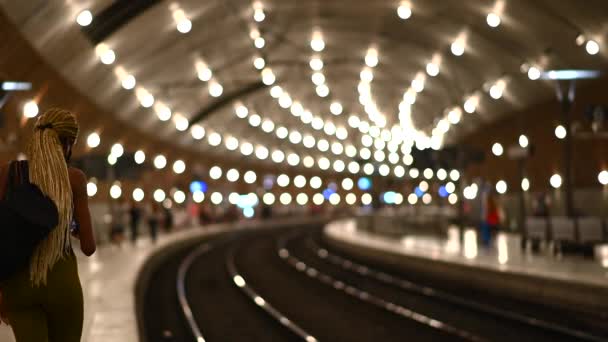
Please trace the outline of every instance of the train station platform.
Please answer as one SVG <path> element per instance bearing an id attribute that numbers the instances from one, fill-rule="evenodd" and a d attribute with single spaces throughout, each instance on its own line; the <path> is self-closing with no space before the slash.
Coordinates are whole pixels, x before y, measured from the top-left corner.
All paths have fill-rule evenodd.
<path id="1" fill-rule="evenodd" d="M 409 235 L 399 238 L 373 233 L 357 227 L 357 219 L 346 219 L 328 224 L 324 230 L 324 238 L 328 244 L 339 249 L 347 254 L 403 271 L 415 271 L 421 274 L 435 275 L 440 274 L 444 280 L 465 283 L 472 287 L 484 288 L 487 292 L 535 301 L 543 304 L 564 306 L 577 305 L 593 311 L 607 312 L 608 304 L 605 300 L 608 295 L 608 251 L 606 246 L 597 247 L 595 260 L 571 256 L 556 256 L 549 253 L 533 253 L 521 247 L 520 236 L 513 234 L 499 233 L 490 247 L 479 246 L 476 230 L 472 229 L 465 230 L 462 236 L 457 228 L 448 229 L 447 238 L 417 235 Z"/>
<path id="2" fill-rule="evenodd" d="M 466 231 L 462 243 L 455 232 L 451 229 L 446 240 L 424 236 L 409 236 L 404 238 L 386 237 L 357 229 L 356 219 L 343 219 L 327 224 L 323 232 L 324 242 L 330 252 L 334 251 L 354 260 L 367 260 L 369 266 L 378 265 L 379 269 L 396 270 L 395 274 L 408 274 L 417 280 L 427 274 L 440 274 L 445 284 L 456 284 L 464 281 L 469 287 L 482 287 L 489 293 L 563 306 L 574 305 L 586 309 L 605 312 L 606 302 L 602 300 L 608 293 L 608 268 L 602 267 L 601 262 L 565 257 L 560 260 L 547 256 L 536 255 L 521 251 L 516 236 L 498 235 L 495 247 L 487 249 L 478 246 L 473 231 Z M 251 230 L 257 228 L 286 228 L 297 225 L 317 225 L 326 219 L 320 217 L 284 219 L 261 222 L 257 221 L 183 229 L 168 235 L 162 235 L 155 245 L 145 238 L 140 240 L 135 247 L 125 242 L 122 247 L 107 245 L 100 247 L 93 258 L 79 257 L 79 270 L 85 297 L 84 342 L 113 341 L 141 341 L 140 313 L 138 309 L 139 284 L 147 268 L 160 266 L 150 266 L 170 250 L 185 244 L 192 245 L 224 232 Z M 303 243 L 289 242 L 296 255 L 309 253 L 314 246 L 302 239 Z M 0 342 L 15 342 L 10 331 L 4 324 L 0 329 Z M 304 288 L 311 285 L 291 274 L 290 278 Z M 315 237 L 313 230 L 302 229 L 298 233 Z M 280 306 L 287 311 L 289 306 Z M 248 276 L 254 278 L 255 272 Z"/>

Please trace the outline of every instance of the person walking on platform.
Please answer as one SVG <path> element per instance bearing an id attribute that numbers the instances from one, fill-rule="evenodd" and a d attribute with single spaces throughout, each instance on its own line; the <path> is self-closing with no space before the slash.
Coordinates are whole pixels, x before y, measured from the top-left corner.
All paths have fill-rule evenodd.
<path id="1" fill-rule="evenodd" d="M 499 224 L 499 209 L 493 196 L 490 192 L 486 197 L 485 210 L 485 219 L 482 225 L 482 241 L 484 246 L 489 247 L 492 239 L 492 234 L 496 232 Z"/>
<path id="2" fill-rule="evenodd" d="M 138 230 L 141 218 L 141 210 L 137 204 L 137 203 L 133 201 L 130 203 L 129 212 L 129 225 L 131 232 L 131 242 L 134 246 L 135 245 L 137 240 L 138 234 Z"/>
<path id="3" fill-rule="evenodd" d="M 80 248 L 85 255 L 90 256 L 95 252 L 96 248 L 88 205 L 87 180 L 83 172 L 68 165 L 79 128 L 75 116 L 67 110 L 50 109 L 38 118 L 27 151 L 28 161 L 10 163 L 0 169 L 0 196 L 2 203 L 3 218 L 7 217 L 8 209 L 13 211 L 12 221 L 3 223 L 0 238 L 4 240 L 11 229 L 23 229 L 38 226 L 48 228 L 46 237 L 36 239 L 29 258 L 11 274 L 6 275 L 6 269 L 12 267 L 15 260 L 2 260 L 3 265 L 0 269 L 0 319 L 11 326 L 17 342 L 48 341 L 77 342 L 81 340 L 83 324 L 83 295 L 77 268 L 77 264 L 71 243 L 70 234 L 80 239 Z M 19 202 L 19 198 L 38 198 L 42 201 L 26 203 Z M 23 227 L 11 227 L 10 222 L 23 222 Z M 41 213 L 42 207 L 49 209 L 46 216 Z M 6 253 L 8 248 L 3 248 L 0 253 Z"/>
<path id="4" fill-rule="evenodd" d="M 148 206 L 147 218 L 151 240 L 154 243 L 156 243 L 158 235 L 158 228 L 161 221 L 162 223 L 161 216 L 161 210 L 159 209 L 159 205 L 155 203 L 151 203 L 149 207 Z"/>

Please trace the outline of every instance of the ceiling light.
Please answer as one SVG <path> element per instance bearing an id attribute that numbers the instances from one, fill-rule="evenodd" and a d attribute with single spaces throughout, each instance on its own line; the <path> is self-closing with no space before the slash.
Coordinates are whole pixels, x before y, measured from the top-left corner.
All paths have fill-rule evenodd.
<path id="1" fill-rule="evenodd" d="M 494 99 L 500 99 L 503 95 L 503 94 L 505 87 L 505 82 L 501 80 L 500 80 L 495 83 L 495 84 L 491 86 L 490 91 L 490 96 Z"/>
<path id="2" fill-rule="evenodd" d="M 343 110 L 343 107 L 341 103 L 339 102 L 333 102 L 332 104 L 331 102 L 330 109 L 331 113 L 335 115 L 339 115 L 342 114 Z"/>
<path id="3" fill-rule="evenodd" d="M 111 148 L 111 155 L 115 156 L 117 158 L 121 157 L 124 153 L 124 149 L 122 145 L 119 143 L 115 143 Z"/>
<path id="4" fill-rule="evenodd" d="M 257 70 L 261 70 L 265 67 L 266 63 L 264 59 L 265 58 L 260 57 L 256 57 L 253 62 L 254 66 Z"/>
<path id="5" fill-rule="evenodd" d="M 239 178 L 240 175 L 238 170 L 237 170 L 233 168 L 229 170 L 228 170 L 226 174 L 226 177 L 229 182 L 236 182 Z"/>
<path id="6" fill-rule="evenodd" d="M 363 82 L 368 83 L 372 82 L 374 78 L 374 75 L 372 69 L 368 67 L 365 67 L 360 73 L 360 78 Z M 361 89 L 358 90 L 361 92 Z M 370 87 L 366 88 L 369 89 L 369 88 Z"/>
<path id="7" fill-rule="evenodd" d="M 285 157 L 284 153 L 283 152 L 279 150 L 276 150 L 272 152 L 271 157 L 272 161 L 276 163 L 281 163 L 284 161 Z"/>
<path id="8" fill-rule="evenodd" d="M 311 69 L 315 71 L 319 71 L 323 69 L 324 65 L 323 61 L 318 57 L 313 57 L 310 61 L 309 66 L 310 64 Z"/>
<path id="9" fill-rule="evenodd" d="M 448 114 L 448 119 L 450 123 L 454 125 L 459 123 L 461 119 L 462 115 L 462 113 L 460 109 L 458 108 L 453 108 Z"/>
<path id="10" fill-rule="evenodd" d="M 265 68 L 262 72 L 262 79 L 264 84 L 267 85 L 271 85 L 275 83 L 276 79 L 276 77 L 270 68 Z"/>
<path id="11" fill-rule="evenodd" d="M 178 22 L 177 25 L 177 29 L 179 32 L 184 34 L 190 32 L 190 31 L 192 28 L 192 23 L 189 19 L 185 18 L 184 18 Z"/>
<path id="12" fill-rule="evenodd" d="M 440 71 L 438 65 L 432 62 L 428 62 L 426 66 L 426 71 L 429 76 L 434 77 L 438 75 Z"/>
<path id="13" fill-rule="evenodd" d="M 203 62 L 202 61 L 198 61 L 196 65 L 198 79 L 199 78 L 201 81 L 206 82 L 212 79 L 213 74 L 212 70 Z"/>
<path id="14" fill-rule="evenodd" d="M 263 160 L 267 159 L 269 154 L 269 152 L 267 148 L 263 146 L 257 146 L 255 150 L 255 154 L 258 159 Z"/>
<path id="15" fill-rule="evenodd" d="M 471 114 L 475 112 L 476 111 L 479 100 L 480 99 L 476 96 L 470 96 L 465 102 L 463 107 L 466 112 Z"/>
<path id="16" fill-rule="evenodd" d="M 134 76 L 132 75 L 127 75 L 122 79 L 121 84 L 124 89 L 129 90 L 134 88 L 136 84 L 136 80 Z"/>
<path id="17" fill-rule="evenodd" d="M 186 168 L 186 164 L 182 160 L 178 160 L 174 162 L 173 167 L 173 171 L 177 174 L 181 174 L 185 172 Z"/>
<path id="18" fill-rule="evenodd" d="M 555 129 L 555 136 L 560 140 L 565 138 L 567 134 L 567 131 L 564 126 L 560 125 L 558 125 Z"/>
<path id="19" fill-rule="evenodd" d="M 148 91 L 142 88 L 138 88 L 137 92 L 136 90 L 136 95 L 138 98 L 142 107 L 147 108 L 149 108 L 153 106 L 155 102 L 155 99 L 153 95 L 148 92 Z M 157 110 L 157 116 L 159 113 Z M 159 119 L 161 117 L 163 117 L 159 115 Z"/>
<path id="20" fill-rule="evenodd" d="M 592 40 L 588 40 L 585 45 L 586 52 L 590 55 L 594 55 L 598 54 L 600 50 L 600 46 L 596 41 Z"/>
<path id="21" fill-rule="evenodd" d="M 252 144 L 248 142 L 243 142 L 240 147 L 240 151 L 242 155 L 247 156 L 251 155 L 254 151 L 254 148 Z"/>
<path id="22" fill-rule="evenodd" d="M 218 97 L 222 95 L 223 91 L 223 86 L 216 81 L 211 81 L 209 84 L 208 89 L 209 87 L 209 94 L 213 97 Z"/>
<path id="23" fill-rule="evenodd" d="M 210 178 L 214 180 L 218 180 L 222 175 L 222 169 L 218 166 L 214 166 L 209 170 L 209 174 Z"/>
<path id="24" fill-rule="evenodd" d="M 497 182 L 495 187 L 497 192 L 500 194 L 505 194 L 507 191 L 507 184 L 505 181 L 501 180 Z"/>
<path id="25" fill-rule="evenodd" d="M 369 48 L 366 55 L 365 60 L 365 62 L 367 66 L 372 68 L 377 66 L 379 62 L 378 56 L 378 52 L 376 48 Z"/>
<path id="26" fill-rule="evenodd" d="M 192 137 L 196 140 L 202 140 L 205 135 L 205 130 L 203 126 L 196 124 L 194 125 L 193 125 L 191 129 L 191 133 Z"/>
<path id="27" fill-rule="evenodd" d="M 133 190 L 132 196 L 133 198 L 136 202 L 140 202 L 144 199 L 145 195 L 144 191 L 141 188 L 137 188 Z"/>
<path id="28" fill-rule="evenodd" d="M 237 138 L 230 136 L 225 139 L 225 145 L 228 150 L 233 151 L 237 150 L 239 146 L 239 142 Z"/>
<path id="29" fill-rule="evenodd" d="M 400 4 L 400 5 L 397 9 L 397 13 L 400 18 L 404 20 L 405 20 L 409 19 L 412 15 L 412 11 L 411 7 L 409 3 L 404 2 Z"/>
<path id="30" fill-rule="evenodd" d="M 293 153 L 290 153 L 287 157 L 287 161 L 290 166 L 297 166 L 300 162 L 300 158 L 297 154 Z"/>
<path id="31" fill-rule="evenodd" d="M 265 44 L 265 39 L 262 37 L 256 37 L 254 41 L 254 46 L 259 49 L 260 49 L 264 48 Z"/>
<path id="32" fill-rule="evenodd" d="M 550 179 L 550 184 L 553 188 L 557 189 L 561 187 L 562 183 L 562 179 L 560 175 L 558 174 L 554 174 Z"/>
<path id="33" fill-rule="evenodd" d="M 316 72 L 312 75 L 311 79 L 314 84 L 318 86 L 319 85 L 324 84 L 326 80 L 324 74 L 320 72 Z"/>
<path id="34" fill-rule="evenodd" d="M 502 155 L 504 151 L 503 146 L 499 143 L 494 143 L 492 147 L 492 153 L 496 156 L 500 156 Z"/>
<path id="35" fill-rule="evenodd" d="M 261 22 L 265 20 L 266 16 L 263 10 L 264 9 L 259 8 L 254 10 L 254 20 L 257 22 Z"/>
<path id="36" fill-rule="evenodd" d="M 26 102 L 23 107 L 23 115 L 27 118 L 33 118 L 37 116 L 39 112 L 39 108 L 37 104 L 34 100 L 29 100 L 31 101 Z"/>
<path id="37" fill-rule="evenodd" d="M 404 93 L 404 97 L 403 98 L 406 104 L 413 105 L 416 101 L 417 96 L 415 91 L 413 89 L 409 89 Z"/>
<path id="38" fill-rule="evenodd" d="M 162 169 L 166 166 L 167 162 L 166 158 L 163 155 L 159 155 L 155 157 L 153 163 L 156 169 Z"/>
<path id="39" fill-rule="evenodd" d="M 312 168 L 314 165 L 314 158 L 310 156 L 305 156 L 303 159 L 303 165 L 307 168 Z"/>
<path id="40" fill-rule="evenodd" d="M 93 20 L 93 16 L 91 12 L 88 10 L 84 10 L 79 13 L 76 19 L 76 22 L 81 26 L 85 27 L 91 24 Z"/>
<path id="41" fill-rule="evenodd" d="M 273 86 L 270 90 L 270 94 L 273 98 L 278 99 L 283 93 L 283 91 L 281 87 L 277 85 L 275 86 Z"/>
<path id="42" fill-rule="evenodd" d="M 189 127 L 189 121 L 187 118 L 180 114 L 176 114 L 173 119 L 177 130 L 181 132 L 186 131 Z"/>
<path id="43" fill-rule="evenodd" d="M 327 97 L 329 94 L 329 88 L 324 84 L 321 85 L 316 87 L 316 92 L 319 97 Z"/>
<path id="44" fill-rule="evenodd" d="M 89 148 L 95 148 L 99 146 L 101 141 L 99 134 L 95 132 L 92 132 L 87 138 L 87 144 Z"/>
<path id="45" fill-rule="evenodd" d="M 212 203 L 216 205 L 218 205 L 222 203 L 223 199 L 223 197 L 221 193 L 219 192 L 213 192 L 210 198 Z"/>
<path id="46" fill-rule="evenodd" d="M 411 84 L 412 89 L 417 92 L 419 93 L 423 91 L 425 86 L 425 76 L 422 74 L 418 74 Z"/>
<path id="47" fill-rule="evenodd" d="M 292 114 L 292 115 L 297 117 L 302 115 L 304 111 L 304 109 L 300 102 L 294 101 L 293 100 L 291 107 L 290 106 L 290 111 Z"/>
<path id="48" fill-rule="evenodd" d="M 251 184 L 255 183 L 257 179 L 257 176 L 255 172 L 253 171 L 247 171 L 244 175 L 244 179 L 246 183 Z"/>
<path id="49" fill-rule="evenodd" d="M 284 92 L 283 92 L 279 98 L 279 106 L 285 109 L 289 108 L 293 103 L 293 101 L 288 93 Z"/>
<path id="50" fill-rule="evenodd" d="M 529 178 L 523 178 L 521 182 L 521 187 L 524 192 L 528 191 L 530 187 L 530 183 L 528 179 Z"/>
<path id="51" fill-rule="evenodd" d="M 134 158 L 135 162 L 138 164 L 143 164 L 145 161 L 146 157 L 145 152 L 139 150 L 135 153 Z"/>
<path id="52" fill-rule="evenodd" d="M 167 121 L 171 118 L 172 114 L 171 109 L 163 103 L 162 102 L 158 102 L 154 105 L 154 109 L 160 121 Z M 147 98 L 147 94 L 143 94 L 143 99 Z M 142 100 L 142 105 L 143 107 L 144 103 L 146 100 Z"/>
<path id="53" fill-rule="evenodd" d="M 122 190 L 119 184 L 115 184 L 111 186 L 110 191 L 110 196 L 114 199 L 118 199 L 122 194 Z"/>
<path id="54" fill-rule="evenodd" d="M 456 41 L 452 43 L 450 48 L 453 55 L 458 56 L 462 56 L 464 53 L 465 49 L 464 42 L 459 39 L 459 40 Z"/>
<path id="55" fill-rule="evenodd" d="M 116 58 L 115 52 L 106 45 L 102 43 L 97 46 L 96 51 L 102 63 L 108 65 L 113 64 Z"/>
<path id="56" fill-rule="evenodd" d="M 319 52 L 323 51 L 325 47 L 325 43 L 322 36 L 320 32 L 316 31 L 313 34 L 313 38 L 311 39 L 310 44 L 311 47 L 314 51 Z"/>
<path id="57" fill-rule="evenodd" d="M 530 80 L 538 80 L 541 76 L 541 72 L 537 67 L 533 66 L 529 68 L 527 73 Z"/>
<path id="58" fill-rule="evenodd" d="M 527 136 L 522 134 L 522 135 L 519 136 L 519 145 L 523 148 L 527 148 L 529 144 L 529 140 L 528 140 Z"/>
<path id="59" fill-rule="evenodd" d="M 221 135 L 215 132 L 212 132 L 212 133 L 208 135 L 208 142 L 210 145 L 215 147 L 220 145 L 222 140 L 222 139 Z"/>
<path id="60" fill-rule="evenodd" d="M 489 13 L 486 18 L 487 23 L 490 27 L 494 28 L 498 27 L 501 23 L 501 19 L 499 15 L 495 13 Z"/>

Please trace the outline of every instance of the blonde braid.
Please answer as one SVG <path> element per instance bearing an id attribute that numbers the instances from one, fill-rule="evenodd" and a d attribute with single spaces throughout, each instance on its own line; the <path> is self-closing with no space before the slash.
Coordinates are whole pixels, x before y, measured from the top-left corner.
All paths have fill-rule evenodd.
<path id="1" fill-rule="evenodd" d="M 53 267 L 56 262 L 66 255 L 70 249 L 70 239 L 69 228 L 71 223 L 73 211 L 72 193 L 67 166 L 62 145 L 62 140 L 75 141 L 78 133 L 78 125 L 74 116 L 71 112 L 59 109 L 50 109 L 38 118 L 28 149 L 29 178 L 31 183 L 37 185 L 43 193 L 51 198 L 57 207 L 59 215 L 59 224 L 36 248 L 32 256 L 30 266 L 30 279 L 35 286 L 46 283 L 48 271 Z"/>

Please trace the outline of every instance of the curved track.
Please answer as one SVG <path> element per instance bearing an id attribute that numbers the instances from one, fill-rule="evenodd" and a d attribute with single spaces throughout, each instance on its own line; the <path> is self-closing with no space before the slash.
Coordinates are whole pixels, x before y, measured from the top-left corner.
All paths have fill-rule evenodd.
<path id="1" fill-rule="evenodd" d="M 597 331 L 561 324 L 562 320 L 550 320 L 561 313 L 545 316 L 534 316 L 538 311 L 523 304 L 509 303 L 506 309 L 501 299 L 472 296 L 444 291 L 445 284 L 419 284 L 401 274 L 383 270 L 381 265 L 369 266 L 340 255 L 321 244 L 317 227 L 301 227 L 294 229 L 279 229 L 238 233 L 232 238 L 215 237 L 200 245 L 176 252 L 155 270 L 146 294 L 144 325 L 150 341 L 365 341 L 399 341 L 406 340 L 425 341 L 510 341 L 518 339 L 541 341 L 572 340 L 596 340 Z"/>

